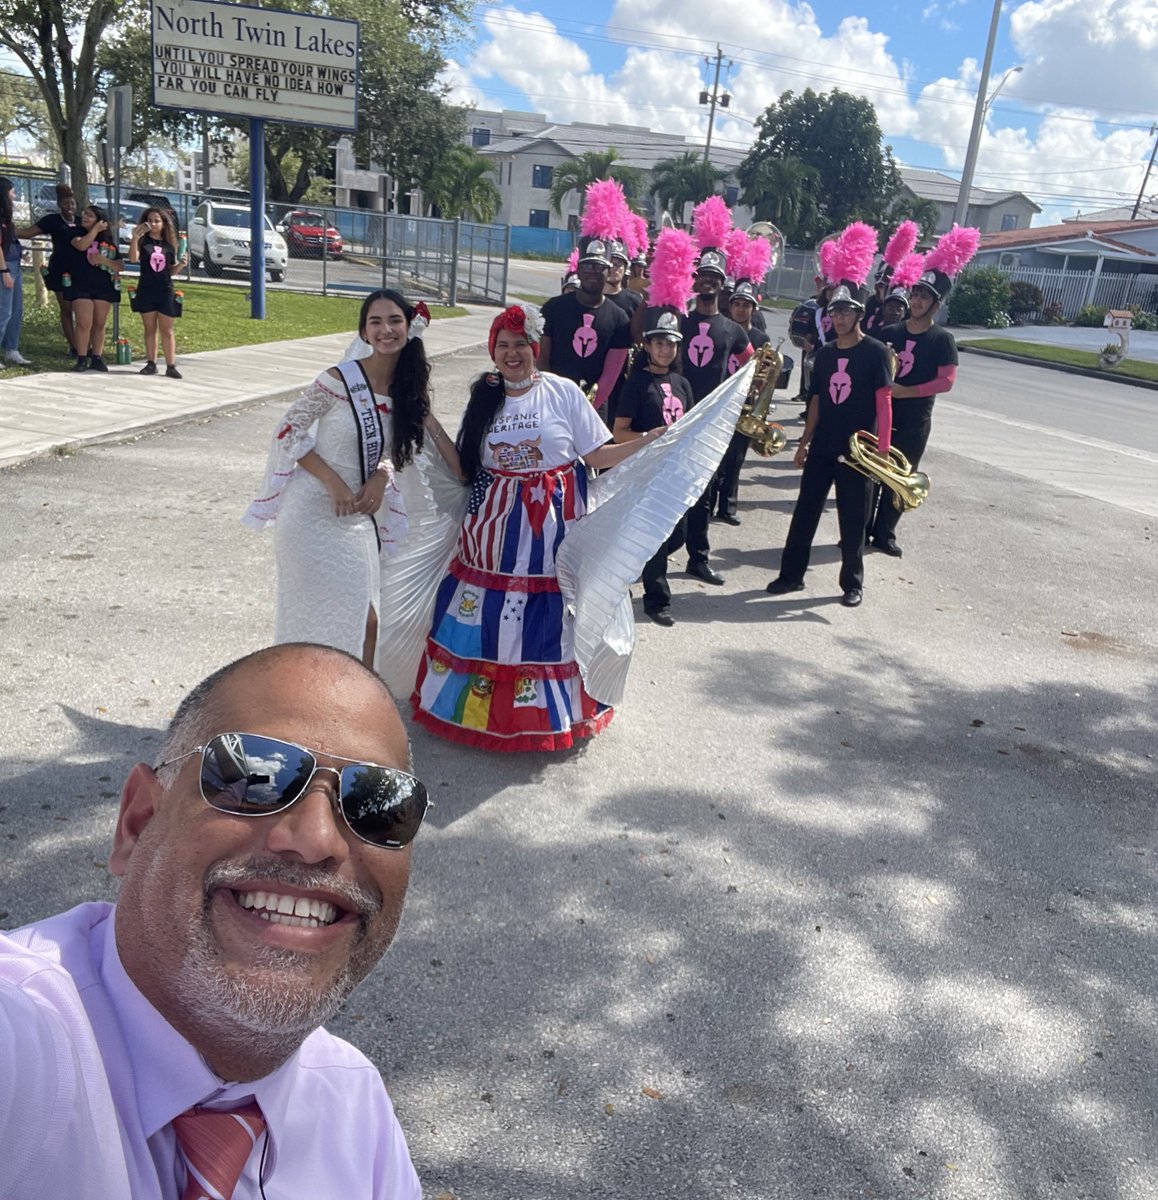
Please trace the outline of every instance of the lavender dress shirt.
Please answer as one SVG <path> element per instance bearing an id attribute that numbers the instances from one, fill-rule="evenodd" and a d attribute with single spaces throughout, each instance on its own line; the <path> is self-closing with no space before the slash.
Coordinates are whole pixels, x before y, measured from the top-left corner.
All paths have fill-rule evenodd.
<path id="1" fill-rule="evenodd" d="M 179 1200 L 185 1177 L 170 1121 L 195 1103 L 227 1108 L 254 1097 L 265 1115 L 268 1137 L 259 1139 L 235 1193 L 235 1200 L 260 1200 L 262 1181 L 269 1200 L 326 1197 L 421 1200 L 421 1189 L 379 1072 L 358 1050 L 320 1029 L 310 1035 L 297 1053 L 273 1073 L 257 1081 L 231 1083 L 218 1078 L 193 1047 L 169 1025 L 130 981 L 117 954 L 110 903 L 91 903 L 0 936 L 0 1196 L 5 1200 L 35 1200 L 66 1196 L 73 1200 Z"/>

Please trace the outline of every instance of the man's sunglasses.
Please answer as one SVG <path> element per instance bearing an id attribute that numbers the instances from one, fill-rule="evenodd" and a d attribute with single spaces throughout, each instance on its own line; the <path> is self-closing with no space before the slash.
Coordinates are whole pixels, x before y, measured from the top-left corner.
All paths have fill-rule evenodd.
<path id="1" fill-rule="evenodd" d="M 399 769 L 326 755 L 348 765 L 339 767 L 321 766 L 312 751 L 284 740 L 246 733 L 220 733 L 204 745 L 155 766 L 155 771 L 197 753 L 201 754 L 200 789 L 203 798 L 213 809 L 233 815 L 255 817 L 274 815 L 286 811 L 305 794 L 318 771 L 327 771 L 336 776 L 339 808 L 346 824 L 358 838 L 377 847 L 402 848 L 414 838 L 430 803 L 426 787 L 413 776 Z"/>

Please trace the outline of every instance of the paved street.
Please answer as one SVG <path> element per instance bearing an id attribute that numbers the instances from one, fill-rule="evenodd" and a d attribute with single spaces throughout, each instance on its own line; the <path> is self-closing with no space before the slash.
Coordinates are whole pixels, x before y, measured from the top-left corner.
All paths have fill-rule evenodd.
<path id="1" fill-rule="evenodd" d="M 476 1200 L 751 1198 L 758 1200 L 1155 1200 L 1158 1051 L 1155 759 L 1158 749 L 1157 417 L 1150 392 L 965 355 L 955 391 L 936 405 L 928 505 L 901 520 L 902 561 L 871 555 L 862 609 L 838 606 L 835 512 L 825 514 L 804 594 L 767 597 L 798 481 L 787 455 L 747 463 L 739 529 L 713 525 L 714 563 L 729 579 L 717 590 L 673 571 L 675 629 L 641 623 L 627 699 L 604 736 L 571 755 L 485 756 L 414 731 L 415 758 L 438 803 L 417 841 L 411 897 L 395 948 L 335 1024 L 382 1067 L 428 1196 Z M 245 532 L 237 520 L 259 481 L 278 402 L 0 470 L 0 625 L 3 629 L 0 922 L 6 928 L 113 890 L 104 863 L 122 778 L 136 759 L 150 757 L 178 698 L 210 669 L 269 639 L 273 613 L 271 539 Z M 467 350 L 436 364 L 437 410 L 450 423 L 483 356 Z M 800 406 L 780 406 L 791 435 Z"/>

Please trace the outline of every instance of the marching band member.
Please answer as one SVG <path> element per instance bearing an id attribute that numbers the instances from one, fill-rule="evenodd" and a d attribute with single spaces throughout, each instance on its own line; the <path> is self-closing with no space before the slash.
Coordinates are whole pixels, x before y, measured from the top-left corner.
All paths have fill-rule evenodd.
<path id="1" fill-rule="evenodd" d="M 866 296 L 864 285 L 876 254 L 877 232 L 859 221 L 848 226 L 824 261 L 834 287 L 828 305 L 836 335 L 835 341 L 819 348 L 813 368 L 807 419 L 794 464 L 803 469 L 800 491 L 781 558 L 779 576 L 766 586 L 770 594 L 781 595 L 803 589 L 813 541 L 828 493 L 835 483 L 841 554 L 840 586 L 843 606 L 856 607 L 862 602 L 864 577 L 863 556 L 871 481 L 842 460 L 856 431 L 878 432 L 880 453 L 888 453 L 891 424 L 891 376 L 888 351 L 883 344 L 865 336 L 861 326 Z"/>
<path id="2" fill-rule="evenodd" d="M 932 412 L 936 396 L 954 387 L 958 356 L 954 336 L 934 321 L 940 305 L 951 289 L 952 280 L 975 254 L 981 236 L 977 229 L 956 227 L 941 237 L 937 246 L 924 261 L 924 270 L 912 287 L 908 320 L 883 329 L 882 340 L 896 351 L 896 378 L 893 389 L 893 444 L 905 454 L 914 470 L 918 467 L 930 436 Z M 891 496 L 882 487 L 871 522 L 870 545 L 895 558 L 904 554 L 894 535 L 901 513 L 891 502 Z"/>

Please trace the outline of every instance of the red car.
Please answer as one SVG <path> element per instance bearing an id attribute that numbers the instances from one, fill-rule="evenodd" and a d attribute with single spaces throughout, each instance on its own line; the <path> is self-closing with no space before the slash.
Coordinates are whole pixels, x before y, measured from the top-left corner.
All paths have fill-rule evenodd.
<path id="1" fill-rule="evenodd" d="M 281 227 L 290 255 L 301 257 L 321 257 L 324 242 L 326 254 L 331 257 L 339 257 L 345 248 L 339 230 L 327 224 L 323 215 L 313 211 L 299 210 L 288 213 Z"/>

